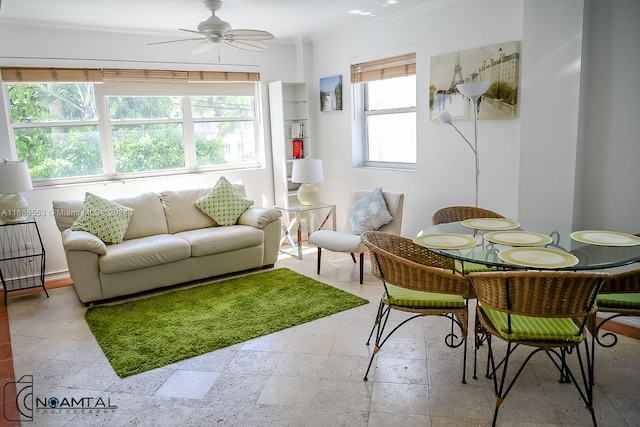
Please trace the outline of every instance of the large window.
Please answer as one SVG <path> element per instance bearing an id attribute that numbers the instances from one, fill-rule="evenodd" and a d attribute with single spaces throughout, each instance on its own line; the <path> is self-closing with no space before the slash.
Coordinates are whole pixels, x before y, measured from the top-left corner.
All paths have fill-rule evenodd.
<path id="1" fill-rule="evenodd" d="M 354 113 L 357 118 L 355 136 L 360 142 L 359 165 L 401 168 L 414 168 L 416 160 L 416 99 L 415 54 L 408 54 L 389 58 L 352 65 L 352 81 L 355 85 Z"/>
<path id="2" fill-rule="evenodd" d="M 256 108 L 259 75 L 252 73 L 228 73 L 125 70 L 93 70 L 15 69 L 3 68 L 2 75 L 10 105 L 11 124 L 18 158 L 28 163 L 33 180 L 51 183 L 121 178 L 214 169 L 227 169 L 258 166 L 258 116 Z"/>

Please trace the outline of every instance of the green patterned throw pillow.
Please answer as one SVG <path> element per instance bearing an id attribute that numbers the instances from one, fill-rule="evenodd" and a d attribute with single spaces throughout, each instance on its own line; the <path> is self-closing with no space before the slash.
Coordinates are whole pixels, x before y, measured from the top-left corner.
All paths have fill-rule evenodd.
<path id="1" fill-rule="evenodd" d="M 206 195 L 202 197 L 195 202 L 195 206 L 204 213 L 213 219 L 218 224 L 222 226 L 227 226 L 234 225 L 241 214 L 251 206 L 255 202 L 246 198 L 237 190 L 232 185 L 223 175 L 218 181 L 212 190 Z"/>
<path id="2" fill-rule="evenodd" d="M 71 230 L 88 232 L 99 238 L 106 243 L 121 243 L 126 232 L 130 220 L 133 214 L 133 209 L 121 205 L 115 202 L 104 199 L 91 193 L 86 192 L 82 211 L 71 226 Z"/>
<path id="3" fill-rule="evenodd" d="M 387 208 L 386 203 L 383 196 L 382 189 L 378 187 L 348 207 L 348 214 L 353 230 L 354 234 L 361 234 L 366 231 L 371 231 L 376 230 L 394 220 Z"/>

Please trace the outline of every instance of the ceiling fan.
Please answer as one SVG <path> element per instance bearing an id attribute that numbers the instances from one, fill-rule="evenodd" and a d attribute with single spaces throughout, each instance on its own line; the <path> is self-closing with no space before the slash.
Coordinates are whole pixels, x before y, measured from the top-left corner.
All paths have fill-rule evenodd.
<path id="1" fill-rule="evenodd" d="M 201 42 L 192 49 L 192 54 L 200 54 L 208 51 L 220 43 L 223 42 L 230 46 L 249 51 L 260 52 L 265 50 L 269 47 L 262 41 L 274 39 L 273 35 L 267 31 L 248 29 L 232 29 L 229 23 L 222 20 L 214 14 L 222 7 L 222 0 L 204 0 L 205 7 L 211 11 L 211 16 L 198 24 L 197 30 L 180 29 L 178 30 L 200 35 L 198 37 L 151 43 L 147 45 L 154 45 L 186 41 L 201 40 Z"/>

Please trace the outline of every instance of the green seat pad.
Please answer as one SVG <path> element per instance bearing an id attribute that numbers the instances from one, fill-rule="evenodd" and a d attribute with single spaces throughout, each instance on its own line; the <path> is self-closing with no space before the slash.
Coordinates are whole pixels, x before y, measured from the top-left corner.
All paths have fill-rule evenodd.
<path id="1" fill-rule="evenodd" d="M 463 262 L 456 260 L 455 263 L 455 267 L 456 271 L 464 275 L 474 272 L 480 272 L 495 271 L 497 267 L 491 267 L 481 264 L 470 262 Z"/>
<path id="2" fill-rule="evenodd" d="M 387 289 L 389 293 L 389 298 L 385 294 L 384 301 L 387 304 L 406 307 L 425 308 L 461 308 L 465 307 L 465 302 L 463 296 L 417 291 L 408 289 L 389 284 L 387 284 Z"/>
<path id="3" fill-rule="evenodd" d="M 508 340 L 552 341 L 581 342 L 583 338 L 578 327 L 570 318 L 542 318 L 517 315 L 511 315 L 511 332 L 509 332 L 508 321 L 508 317 L 506 313 L 485 307 L 480 307 L 489 319 L 495 328 L 500 333 L 502 337 Z"/>
<path id="4" fill-rule="evenodd" d="M 640 309 L 640 293 L 620 293 L 618 294 L 599 294 L 597 297 L 597 302 L 599 309 L 603 310 L 607 308 L 615 308 L 636 309 Z"/>

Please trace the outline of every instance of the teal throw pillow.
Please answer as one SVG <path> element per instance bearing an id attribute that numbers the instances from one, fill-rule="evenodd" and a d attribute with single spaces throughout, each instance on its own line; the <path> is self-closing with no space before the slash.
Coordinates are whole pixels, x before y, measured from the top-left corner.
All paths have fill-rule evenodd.
<path id="1" fill-rule="evenodd" d="M 130 208 L 87 192 L 84 199 L 83 208 L 79 215 L 70 228 L 75 231 L 83 231 L 91 233 L 106 243 L 111 243 L 116 244 L 122 242 L 134 210 Z"/>
<path id="2" fill-rule="evenodd" d="M 376 230 L 394 220 L 387 208 L 382 192 L 382 189 L 379 187 L 361 198 L 348 208 L 348 214 L 353 230 L 354 234 L 361 234 L 366 231 L 371 231 Z"/>
<path id="3" fill-rule="evenodd" d="M 218 181 L 212 190 L 206 195 L 202 197 L 195 202 L 196 207 L 211 218 L 218 224 L 222 226 L 227 226 L 234 225 L 241 214 L 255 203 L 245 197 L 237 190 L 232 185 L 223 175 Z"/>

